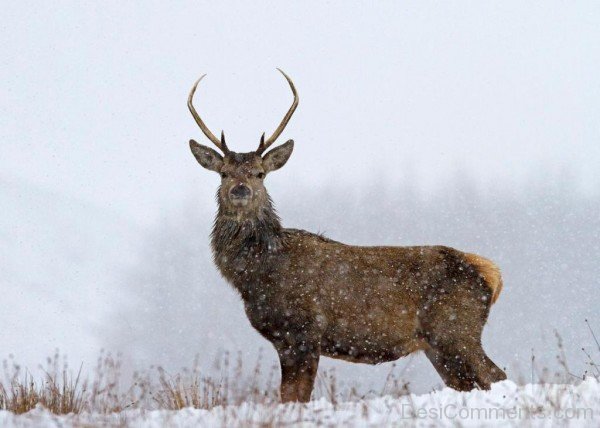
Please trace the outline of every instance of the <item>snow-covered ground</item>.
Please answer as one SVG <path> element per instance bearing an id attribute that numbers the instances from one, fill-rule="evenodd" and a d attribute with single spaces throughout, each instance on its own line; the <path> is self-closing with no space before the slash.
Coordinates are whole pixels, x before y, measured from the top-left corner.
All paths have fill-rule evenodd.
<path id="1" fill-rule="evenodd" d="M 324 399 L 305 404 L 271 405 L 245 403 L 238 406 L 216 407 L 210 410 L 202 410 L 189 408 L 177 411 L 135 409 L 110 415 L 90 414 L 55 416 L 40 407 L 22 416 L 0 411 L 0 426 L 135 426 L 152 427 L 175 426 L 181 427 L 210 426 L 381 426 L 407 424 L 414 426 L 512 426 L 516 425 L 535 426 L 598 426 L 600 422 L 600 381 L 590 378 L 577 385 L 558 385 L 554 384 L 517 386 L 513 381 L 505 381 L 494 385 L 491 391 L 475 391 L 461 393 L 448 388 L 427 394 L 419 395 L 410 394 L 399 398 L 383 397 L 360 401 L 334 404 Z"/>

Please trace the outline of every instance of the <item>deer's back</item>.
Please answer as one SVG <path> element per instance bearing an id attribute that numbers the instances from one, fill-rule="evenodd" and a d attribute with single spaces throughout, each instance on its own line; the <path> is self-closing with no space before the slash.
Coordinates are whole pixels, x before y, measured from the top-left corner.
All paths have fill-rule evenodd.
<path id="1" fill-rule="evenodd" d="M 431 290 L 442 289 L 449 291 L 457 281 L 477 276 L 477 273 L 468 262 L 465 253 L 446 246 L 356 246 L 348 245 L 308 232 L 291 229 L 286 229 L 285 250 L 286 265 L 280 274 L 284 277 L 283 282 L 301 284 L 313 284 L 321 298 L 334 297 L 343 293 L 348 300 L 357 300 L 356 296 L 367 296 L 371 299 L 402 300 L 404 304 L 416 304 L 429 294 Z"/>

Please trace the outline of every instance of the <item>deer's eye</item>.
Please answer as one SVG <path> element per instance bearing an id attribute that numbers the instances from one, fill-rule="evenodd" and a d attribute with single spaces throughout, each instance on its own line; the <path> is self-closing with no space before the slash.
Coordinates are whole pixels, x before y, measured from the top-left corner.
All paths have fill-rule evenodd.
<path id="1" fill-rule="evenodd" d="M 265 177 L 265 173 L 261 172 L 260 171 L 257 175 L 256 173 L 256 177 L 260 179 L 263 179 Z"/>
<path id="2" fill-rule="evenodd" d="M 220 174 L 222 178 L 226 178 L 227 176 L 228 175 L 224 172 L 221 172 Z"/>

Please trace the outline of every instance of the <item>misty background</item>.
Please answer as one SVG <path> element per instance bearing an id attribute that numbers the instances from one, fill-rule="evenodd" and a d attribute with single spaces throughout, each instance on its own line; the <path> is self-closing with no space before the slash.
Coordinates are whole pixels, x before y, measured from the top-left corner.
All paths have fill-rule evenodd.
<path id="1" fill-rule="evenodd" d="M 10 355 L 32 368 L 58 347 L 77 366 L 92 367 L 101 349 L 122 353 L 128 369 L 160 365 L 175 370 L 190 364 L 197 353 L 208 371 L 221 351 L 240 352 L 250 370 L 261 347 L 265 366 L 276 364 L 275 352 L 248 324 L 239 298 L 212 265 L 208 236 L 216 208 L 214 196 L 220 177 L 201 168 L 188 151 L 190 137 L 208 145 L 186 108 L 187 93 L 198 75 L 209 73 L 197 91 L 195 106 L 214 133 L 225 130 L 229 146 L 238 151 L 254 150 L 263 131 L 272 132 L 293 100 L 288 85 L 274 67 L 281 67 L 295 80 L 301 104 L 280 140 L 295 139 L 295 151 L 286 167 L 268 177 L 267 185 L 285 226 L 304 228 L 350 244 L 387 245 L 444 244 L 491 258 L 502 268 L 505 287 L 484 331 L 484 347 L 512 379 L 529 372 L 532 351 L 538 365 L 558 368 L 555 329 L 562 334 L 573 374 L 585 370 L 581 347 L 594 344 L 584 320 L 600 333 L 600 220 L 600 3 L 564 3 L 368 2 L 174 2 L 6 4 L 0 39 L 0 139 L 2 146 L 0 161 L 0 358 Z M 369 388 L 382 385 L 391 365 L 372 367 L 322 359 L 322 368 L 334 367 L 342 380 Z M 425 358 L 419 354 L 398 361 L 398 369 L 417 391 L 442 383 Z"/>

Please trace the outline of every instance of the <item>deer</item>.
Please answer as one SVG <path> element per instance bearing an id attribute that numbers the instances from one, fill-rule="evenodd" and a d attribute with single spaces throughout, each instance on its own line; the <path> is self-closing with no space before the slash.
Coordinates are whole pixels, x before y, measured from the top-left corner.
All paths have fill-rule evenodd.
<path id="1" fill-rule="evenodd" d="M 202 167 L 220 174 L 221 182 L 217 192 L 218 209 L 210 237 L 214 262 L 220 273 L 240 294 L 248 320 L 253 328 L 272 344 L 279 358 L 281 373 L 280 397 L 282 402 L 308 402 L 311 397 L 320 357 L 324 356 L 356 363 L 377 364 L 396 360 L 414 352 L 423 351 L 445 384 L 455 390 L 489 389 L 492 383 L 506 379 L 506 375 L 484 352 L 480 338 L 491 307 L 496 302 L 503 287 L 500 271 L 496 264 L 484 257 L 445 246 L 360 246 L 348 245 L 308 231 L 283 227 L 265 186 L 266 177 L 286 164 L 294 149 L 294 141 L 290 140 L 267 151 L 283 132 L 298 106 L 299 97 L 292 79 L 278 68 L 287 81 L 294 97 L 292 104 L 279 125 L 268 139 L 263 132 L 257 150 L 238 154 L 227 147 L 223 130 L 219 139 L 211 132 L 193 106 L 194 95 L 203 75 L 194 83 L 188 97 L 187 107 L 203 133 L 221 153 L 191 139 L 189 143 L 192 154 Z"/>

